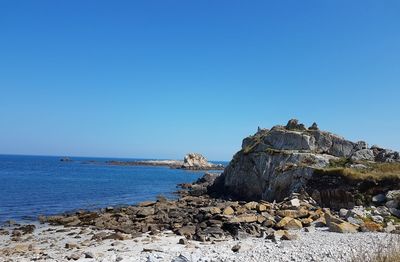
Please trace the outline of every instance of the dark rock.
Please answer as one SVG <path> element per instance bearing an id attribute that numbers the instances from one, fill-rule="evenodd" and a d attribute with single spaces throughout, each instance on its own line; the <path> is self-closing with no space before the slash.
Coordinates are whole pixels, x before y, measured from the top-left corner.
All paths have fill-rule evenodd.
<path id="1" fill-rule="evenodd" d="M 315 122 L 307 129 L 312 130 L 319 130 L 318 126 Z"/>
<path id="2" fill-rule="evenodd" d="M 186 256 L 180 255 L 179 256 L 175 258 L 170 262 L 190 262 L 190 260 L 185 257 Z"/>
<path id="3" fill-rule="evenodd" d="M 237 252 L 240 250 L 241 246 L 238 244 L 234 245 L 231 249 L 232 251 L 236 253 Z"/>
<path id="4" fill-rule="evenodd" d="M 189 243 L 188 242 L 186 238 L 183 238 L 179 239 L 178 245 L 179 244 L 185 245 Z"/>
<path id="5" fill-rule="evenodd" d="M 94 254 L 91 252 L 85 252 L 84 254 L 85 258 L 94 258 Z"/>
<path id="6" fill-rule="evenodd" d="M 299 238 L 299 235 L 294 233 L 285 232 L 282 236 L 281 239 L 284 240 L 295 240 Z"/>
<path id="7" fill-rule="evenodd" d="M 36 227 L 35 225 L 26 225 L 19 227 L 13 230 L 16 231 L 20 231 L 23 235 L 28 234 L 32 234 L 34 231 Z"/>
<path id="8" fill-rule="evenodd" d="M 194 226 L 185 226 L 183 227 L 182 227 L 176 230 L 176 233 L 179 235 L 186 236 L 184 237 L 191 238 L 196 232 L 196 227 Z"/>
<path id="9" fill-rule="evenodd" d="M 286 126 L 286 129 L 291 130 L 305 130 L 305 128 L 303 124 L 299 124 L 299 121 L 296 119 L 292 119 L 290 120 L 289 120 Z"/>

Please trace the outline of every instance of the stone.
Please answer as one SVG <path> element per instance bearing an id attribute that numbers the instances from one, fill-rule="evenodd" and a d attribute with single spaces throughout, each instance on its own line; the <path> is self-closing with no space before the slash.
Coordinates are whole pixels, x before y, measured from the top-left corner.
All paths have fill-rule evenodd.
<path id="1" fill-rule="evenodd" d="M 376 195 L 372 197 L 372 201 L 375 203 L 382 203 L 386 201 L 386 197 L 385 194 L 379 194 L 377 195 Z"/>
<path id="2" fill-rule="evenodd" d="M 310 130 L 314 130 L 318 131 L 319 129 L 317 123 L 314 122 L 308 129 Z"/>
<path id="3" fill-rule="evenodd" d="M 380 224 L 384 222 L 384 218 L 382 216 L 378 215 L 372 215 L 371 218 L 372 221 L 376 223 L 379 223 Z"/>
<path id="4" fill-rule="evenodd" d="M 400 190 L 390 190 L 392 191 L 388 191 L 386 194 L 387 201 L 388 200 L 393 200 L 400 199 Z"/>
<path id="5" fill-rule="evenodd" d="M 348 217 L 347 219 L 347 223 L 348 222 L 352 224 L 359 225 L 361 225 L 365 222 L 361 219 L 352 217 Z"/>
<path id="6" fill-rule="evenodd" d="M 76 243 L 66 243 L 65 246 L 66 249 L 70 249 L 79 248 L 79 245 Z"/>
<path id="7" fill-rule="evenodd" d="M 232 251 L 236 253 L 237 252 L 240 250 L 241 246 L 238 244 L 234 245 L 231 249 Z"/>
<path id="8" fill-rule="evenodd" d="M 267 227 L 267 228 L 275 226 L 276 222 L 273 220 L 267 219 L 263 221 L 262 224 L 263 227 Z"/>
<path id="9" fill-rule="evenodd" d="M 249 223 L 256 222 L 258 221 L 258 217 L 257 215 L 247 214 L 244 214 L 234 217 L 231 219 L 230 220 L 231 223 Z"/>
<path id="10" fill-rule="evenodd" d="M 82 255 L 78 253 L 74 253 L 70 255 L 69 255 L 68 259 L 77 260 L 79 260 L 81 256 Z"/>
<path id="11" fill-rule="evenodd" d="M 248 210 L 255 210 L 257 208 L 258 204 L 257 202 L 251 201 L 253 202 L 249 202 L 244 205 Z"/>
<path id="12" fill-rule="evenodd" d="M 400 210 L 395 208 L 389 208 L 389 212 L 394 216 L 398 218 L 400 218 Z"/>
<path id="13" fill-rule="evenodd" d="M 360 228 L 362 232 L 379 232 L 383 231 L 383 226 L 377 223 L 368 221 L 363 224 L 362 224 L 361 228 Z"/>
<path id="14" fill-rule="evenodd" d="M 230 206 L 226 207 L 223 211 L 223 214 L 226 215 L 228 215 L 229 216 L 234 214 L 234 209 L 231 207 Z"/>
<path id="15" fill-rule="evenodd" d="M 88 251 L 84 253 L 85 258 L 95 258 L 94 254 L 91 252 Z"/>
<path id="16" fill-rule="evenodd" d="M 297 230 L 302 228 L 303 227 L 301 222 L 300 221 L 296 219 L 293 219 L 289 221 L 283 228 L 287 230 Z"/>
<path id="17" fill-rule="evenodd" d="M 380 162 L 392 163 L 396 162 L 400 162 L 400 156 L 399 152 L 396 152 L 392 150 L 384 149 L 378 150 L 380 149 L 376 149 L 377 155 L 376 153 L 375 161 Z M 375 150 L 374 151 L 375 153 Z"/>
<path id="18" fill-rule="evenodd" d="M 317 227 L 325 227 L 327 226 L 326 219 L 323 217 L 321 217 L 317 219 L 311 223 L 312 226 Z"/>
<path id="19" fill-rule="evenodd" d="M 339 216 L 343 218 L 347 216 L 348 212 L 348 210 L 343 208 L 342 207 L 339 211 Z"/>
<path id="20" fill-rule="evenodd" d="M 347 222 L 343 222 L 339 224 L 335 223 L 336 222 L 331 222 L 329 225 L 329 229 L 331 232 L 344 233 L 356 233 L 357 231 L 357 227 Z"/>
<path id="21" fill-rule="evenodd" d="M 263 204 L 258 204 L 256 208 L 256 210 L 260 213 L 261 213 L 267 210 L 267 206 Z"/>
<path id="22" fill-rule="evenodd" d="M 396 230 L 396 228 L 392 223 L 388 223 L 385 229 L 384 228 L 384 232 L 389 233 L 390 233 Z"/>
<path id="23" fill-rule="evenodd" d="M 188 242 L 186 238 L 183 238 L 179 239 L 178 245 L 179 244 L 185 245 L 189 243 Z"/>
<path id="24" fill-rule="evenodd" d="M 266 239 L 270 239 L 274 241 L 280 240 L 285 233 L 287 233 L 287 231 L 283 230 L 275 230 L 277 231 L 273 231 L 268 234 L 267 233 Z"/>
<path id="25" fill-rule="evenodd" d="M 312 233 L 316 231 L 316 228 L 314 227 L 308 227 L 304 228 L 304 231 L 310 233 Z"/>
<path id="26" fill-rule="evenodd" d="M 28 234 L 32 234 L 34 231 L 36 227 L 35 225 L 23 225 L 25 226 L 21 226 L 13 230 L 17 230 L 20 231 L 23 235 Z"/>
<path id="27" fill-rule="evenodd" d="M 192 237 L 195 233 L 196 231 L 196 227 L 194 226 L 185 226 L 183 227 L 182 227 L 177 230 L 177 234 L 180 235 L 188 237 Z"/>
<path id="28" fill-rule="evenodd" d="M 171 262 L 190 262 L 190 260 L 184 256 L 183 255 L 179 255 L 179 256 L 171 260 Z"/>
<path id="29" fill-rule="evenodd" d="M 281 219 L 276 225 L 277 228 L 282 228 L 288 223 L 292 220 L 294 219 L 290 217 L 285 217 Z"/>
<path id="30" fill-rule="evenodd" d="M 217 207 L 211 207 L 209 211 L 212 215 L 220 214 L 221 213 L 221 209 L 220 209 Z"/>
<path id="31" fill-rule="evenodd" d="M 154 207 L 141 207 L 138 211 L 136 215 L 139 217 L 148 217 L 146 216 L 154 215 L 155 213 Z"/>
<path id="32" fill-rule="evenodd" d="M 303 218 L 308 216 L 309 214 L 308 210 L 301 208 L 303 209 L 295 210 L 280 210 L 276 213 L 280 216 L 283 217 L 300 218 Z"/>
<path id="33" fill-rule="evenodd" d="M 300 219 L 300 221 L 304 227 L 306 227 L 310 226 L 313 221 L 313 219 L 309 218 L 302 218 L 304 219 Z"/>
<path id="34" fill-rule="evenodd" d="M 114 240 L 118 240 L 122 241 L 127 240 L 131 238 L 130 235 L 121 233 L 119 232 L 114 233 L 110 234 L 103 238 L 103 240 L 108 239 Z"/>
<path id="35" fill-rule="evenodd" d="M 286 232 L 282 235 L 281 240 L 295 240 L 299 239 L 299 235 L 294 233 L 293 233 Z"/>
<path id="36" fill-rule="evenodd" d="M 139 202 L 139 207 L 147 207 L 155 205 L 156 202 L 154 201 L 145 201 L 140 203 Z"/>
<path id="37" fill-rule="evenodd" d="M 293 119 L 289 120 L 285 128 L 289 130 L 305 130 L 305 128 L 303 124 L 300 124 L 298 120 L 296 119 Z"/>
<path id="38" fill-rule="evenodd" d="M 375 156 L 374 155 L 373 150 L 369 149 L 362 149 L 357 151 L 352 154 L 351 159 L 353 161 L 373 161 L 375 160 Z"/>
<path id="39" fill-rule="evenodd" d="M 300 207 L 300 203 L 299 199 L 295 198 L 297 199 L 294 199 L 290 200 L 291 205 L 294 207 Z"/>
<path id="40" fill-rule="evenodd" d="M 390 200 L 386 202 L 385 206 L 390 209 L 393 208 L 397 208 L 399 205 L 399 201 L 397 200 Z"/>
<path id="41" fill-rule="evenodd" d="M 367 218 L 368 213 L 363 206 L 356 206 L 350 210 L 349 211 L 347 215 L 347 217 L 360 218 Z"/>
<path id="42" fill-rule="evenodd" d="M 362 170 L 364 169 L 368 169 L 368 167 L 366 165 L 362 164 L 352 164 L 351 163 L 350 168 L 356 169 L 360 169 Z"/>
<path id="43" fill-rule="evenodd" d="M 331 223 L 341 224 L 346 222 L 345 221 L 334 216 L 329 213 L 325 213 L 324 217 L 326 222 L 326 225 L 329 227 Z"/>
<path id="44" fill-rule="evenodd" d="M 381 206 L 377 207 L 374 211 L 373 209 L 373 214 L 375 215 L 386 216 L 390 216 L 390 213 L 388 208 L 384 206 Z"/>
<path id="45" fill-rule="evenodd" d="M 299 220 L 289 217 L 285 217 L 279 221 L 276 225 L 277 228 L 283 228 L 287 230 L 291 230 L 300 229 L 302 228 L 302 224 Z"/>

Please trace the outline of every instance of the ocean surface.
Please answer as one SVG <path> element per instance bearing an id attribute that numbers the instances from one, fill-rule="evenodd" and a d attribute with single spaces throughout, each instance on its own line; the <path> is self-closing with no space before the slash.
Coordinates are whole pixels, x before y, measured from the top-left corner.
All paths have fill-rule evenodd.
<path id="1" fill-rule="evenodd" d="M 86 158 L 72 157 L 70 162 L 62 162 L 59 157 L 0 155 L 0 224 L 11 219 L 21 222 L 35 220 L 40 215 L 50 215 L 82 209 L 96 209 L 113 205 L 120 205 L 133 204 L 147 200 L 155 200 L 158 195 L 162 195 L 168 198 L 176 198 L 174 192 L 178 189 L 176 184 L 181 183 L 193 182 L 203 175 L 205 171 L 188 171 L 163 167 L 141 166 L 118 166 L 108 165 L 104 162 L 111 160 L 125 161 L 134 159 L 126 159 Z"/>

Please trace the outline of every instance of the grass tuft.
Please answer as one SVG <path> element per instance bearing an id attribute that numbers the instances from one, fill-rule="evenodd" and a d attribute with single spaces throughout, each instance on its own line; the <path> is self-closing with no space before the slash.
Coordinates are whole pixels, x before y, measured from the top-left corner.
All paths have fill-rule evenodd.
<path id="1" fill-rule="evenodd" d="M 388 244 L 386 244 L 379 242 L 375 242 L 373 248 L 369 248 L 368 250 L 361 249 L 354 252 L 351 257 L 351 262 L 400 262 L 400 236 L 396 235 L 391 235 Z"/>
<path id="2" fill-rule="evenodd" d="M 361 181 L 368 180 L 376 181 L 389 180 L 400 180 L 400 163 L 366 163 L 367 169 L 358 169 L 346 167 L 343 167 L 339 165 L 332 165 L 327 168 L 323 169 L 317 170 L 317 173 L 321 175 L 336 175 L 341 176 L 347 178 L 351 180 L 357 180 Z"/>

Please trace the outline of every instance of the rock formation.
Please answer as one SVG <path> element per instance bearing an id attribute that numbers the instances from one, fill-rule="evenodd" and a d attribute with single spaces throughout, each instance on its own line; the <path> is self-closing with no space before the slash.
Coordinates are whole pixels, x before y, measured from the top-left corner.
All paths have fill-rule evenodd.
<path id="1" fill-rule="evenodd" d="M 222 165 L 219 165 L 208 162 L 206 158 L 200 154 L 196 153 L 188 153 L 184 158 L 184 159 L 183 163 L 181 167 L 184 169 L 204 170 L 210 169 L 217 168 L 217 169 L 222 167 Z"/>
<path id="2" fill-rule="evenodd" d="M 270 130 L 258 128 L 257 133 L 244 139 L 242 145 L 242 149 L 234 155 L 233 159 L 225 169 L 223 173 L 209 189 L 210 193 L 214 195 L 246 200 L 257 200 L 280 201 L 294 192 L 302 192 L 313 196 L 321 205 L 335 208 L 350 207 L 370 199 L 365 198 L 365 194 L 374 195 L 376 191 L 383 192 L 400 186 L 398 182 L 400 175 L 400 153 L 375 146 L 369 147 L 365 141 L 353 142 L 332 133 L 321 131 L 315 122 L 309 129 L 293 118 L 286 126 L 274 126 Z M 383 179 L 375 169 L 383 168 L 392 163 L 396 173 L 391 172 L 388 179 Z M 376 180 L 373 176 L 377 176 Z"/>

